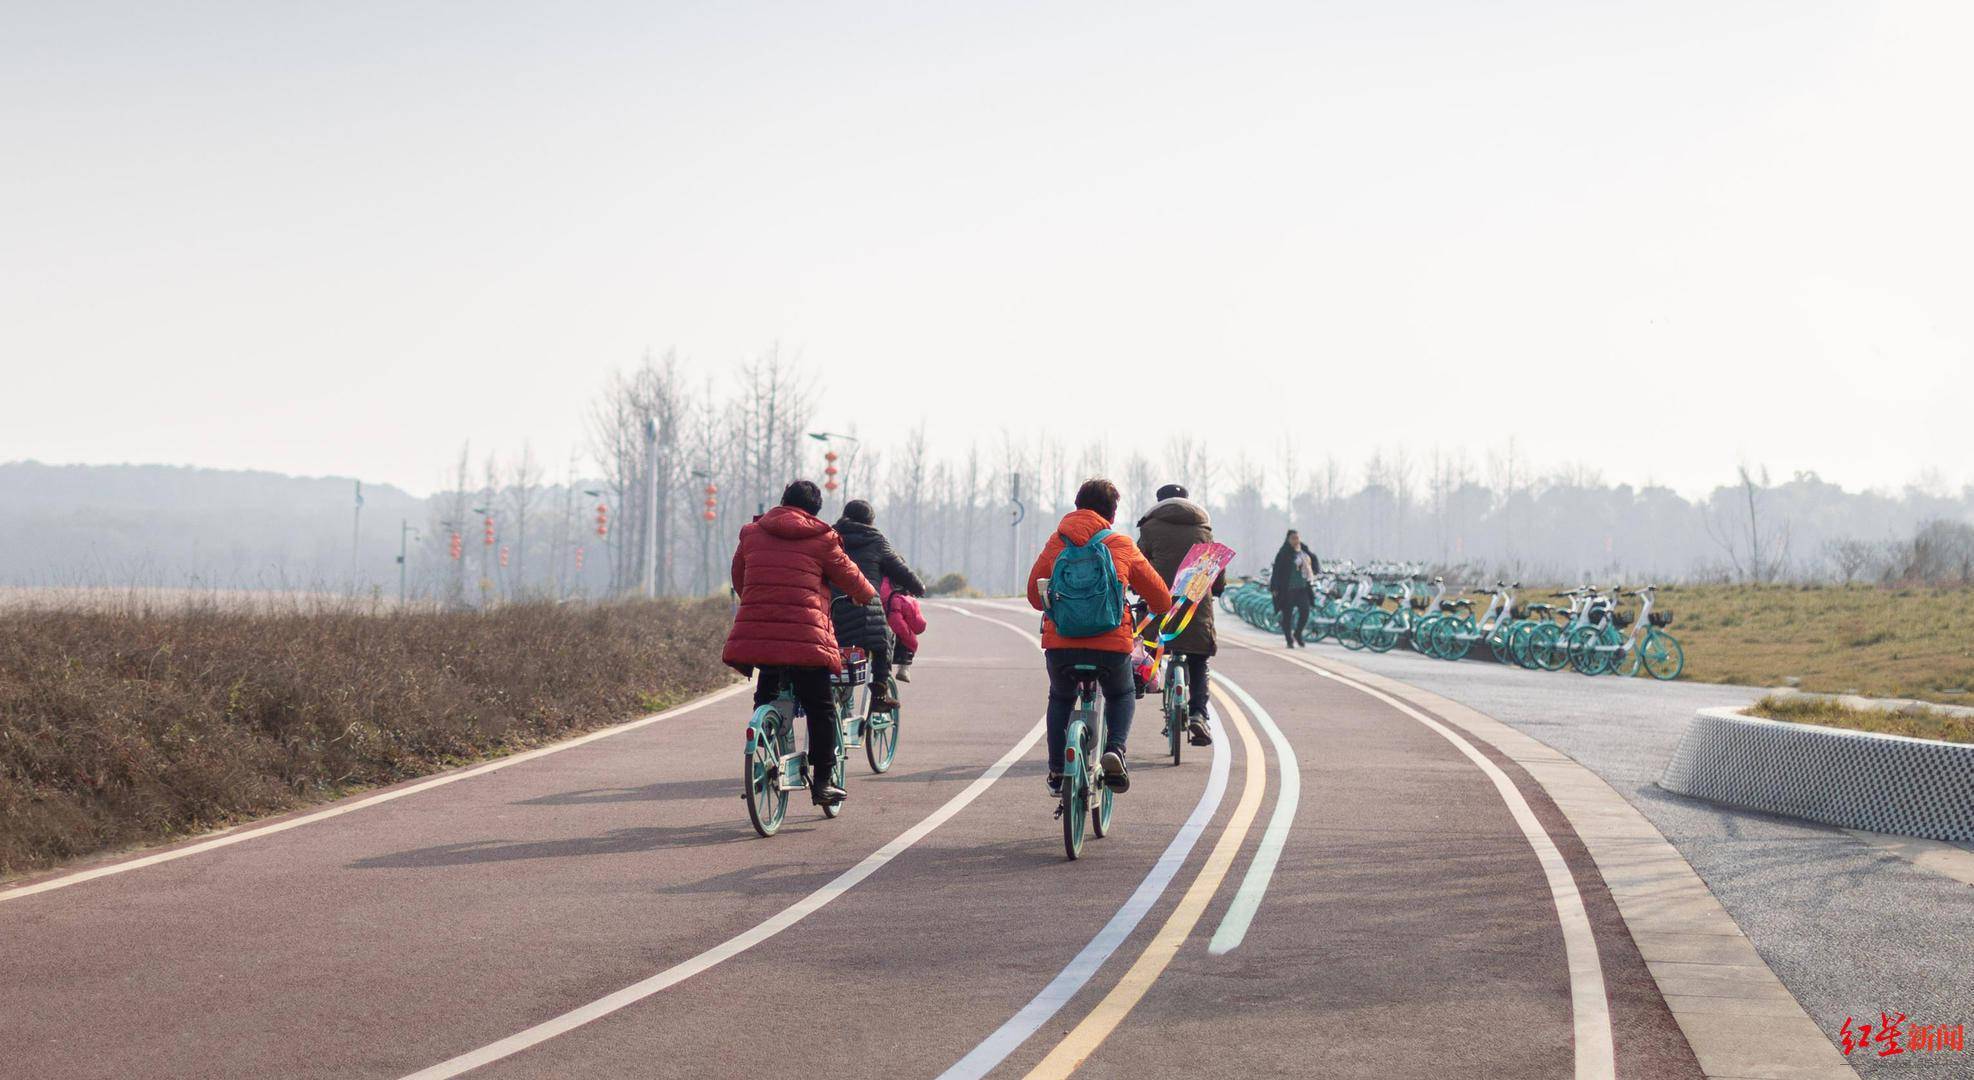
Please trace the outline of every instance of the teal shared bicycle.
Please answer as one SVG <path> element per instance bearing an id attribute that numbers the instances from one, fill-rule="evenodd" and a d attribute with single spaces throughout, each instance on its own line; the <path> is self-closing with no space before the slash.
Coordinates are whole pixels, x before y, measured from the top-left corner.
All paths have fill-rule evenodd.
<path id="1" fill-rule="evenodd" d="M 746 731 L 743 764 L 744 795 L 751 823 L 761 837 L 773 836 L 785 819 L 789 793 L 810 787 L 809 748 L 796 748 L 796 732 L 805 713 L 792 688 L 792 681 L 784 676 L 778 697 L 754 710 Z M 874 772 L 882 774 L 892 766 L 898 742 L 901 709 L 876 713 L 869 708 L 870 663 L 863 650 L 849 649 L 843 672 L 830 675 L 839 728 L 839 752 L 831 767 L 831 784 L 843 789 L 847 778 L 846 760 L 849 751 L 862 746 Z M 840 803 L 821 807 L 826 818 L 836 818 L 843 811 Z"/>
<path id="2" fill-rule="evenodd" d="M 1077 695 L 1065 732 L 1064 770 L 1056 815 L 1062 823 L 1065 850 L 1069 860 L 1079 859 L 1085 843 L 1086 827 L 1101 839 L 1109 833 L 1112 820 L 1113 794 L 1106 783 L 1100 762 L 1106 735 L 1095 665 L 1078 665 L 1077 670 Z"/>
<path id="3" fill-rule="evenodd" d="M 877 774 L 887 773 L 894 760 L 900 733 L 902 706 L 888 711 L 874 710 L 871 700 L 870 662 L 863 649 L 853 648 L 847 650 L 845 673 L 832 677 L 832 690 L 835 698 L 845 756 L 855 748 L 863 748 L 872 771 Z M 895 679 L 887 677 L 886 687 L 891 700 L 900 700 Z"/>

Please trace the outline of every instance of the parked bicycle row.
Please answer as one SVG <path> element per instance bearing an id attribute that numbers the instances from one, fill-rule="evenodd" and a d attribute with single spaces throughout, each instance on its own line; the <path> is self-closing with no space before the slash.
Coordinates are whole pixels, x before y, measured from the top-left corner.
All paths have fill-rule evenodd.
<path id="1" fill-rule="evenodd" d="M 1628 591 L 1587 585 L 1548 596 L 1554 602 L 1516 603 L 1520 583 L 1501 582 L 1475 593 L 1486 597 L 1486 604 L 1450 592 L 1442 577 L 1428 578 L 1415 567 L 1387 563 L 1357 567 L 1347 563 L 1315 575 L 1307 610 L 1281 603 L 1282 591 L 1271 589 L 1267 574 L 1226 589 L 1221 606 L 1258 628 L 1285 635 L 1292 645 L 1332 638 L 1349 649 L 1385 653 L 1403 644 L 1422 654 L 1449 661 L 1463 660 L 1481 647 L 1497 661 L 1542 670 L 1569 668 L 1586 675 L 1612 673 L 1669 680 L 1681 675 L 1686 661 L 1682 644 L 1667 631 L 1672 613 L 1657 609 L 1655 585 Z M 1636 613 L 1624 609 L 1625 600 L 1637 600 Z"/>

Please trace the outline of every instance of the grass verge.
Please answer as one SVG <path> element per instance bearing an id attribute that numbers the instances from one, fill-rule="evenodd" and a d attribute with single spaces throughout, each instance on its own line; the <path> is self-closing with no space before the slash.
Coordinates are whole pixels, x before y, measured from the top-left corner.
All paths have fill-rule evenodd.
<path id="1" fill-rule="evenodd" d="M 1662 586 L 1658 594 L 1659 609 L 1676 616 L 1668 631 L 1682 642 L 1688 662 L 1682 678 L 1695 681 L 1760 686 L 1794 686 L 1805 691 L 1919 699 L 1946 704 L 1974 704 L 1974 612 L 1974 589 L 1729 585 Z M 1529 586 L 1517 592 L 1517 603 L 1550 602 L 1554 587 Z M 1637 600 L 1626 599 L 1623 610 L 1636 615 Z M 1478 595 L 1476 611 L 1486 610 L 1487 596 Z"/>
<path id="2" fill-rule="evenodd" d="M 1830 699 L 1768 696 L 1761 699 L 1750 710 L 1754 715 L 1770 719 L 1974 745 L 1974 718 L 1958 716 L 1937 710 L 1912 708 L 1897 710 L 1858 709 Z"/>
<path id="3" fill-rule="evenodd" d="M 658 601 L 589 606 L 515 605 L 484 612 L 392 611 L 323 604 L 237 610 L 220 605 L 122 609 L 28 608 L 0 613 L 0 877 L 109 849 L 181 836 L 522 749 L 661 709 L 730 683 L 734 675 L 718 661 L 731 610 L 720 601 Z"/>

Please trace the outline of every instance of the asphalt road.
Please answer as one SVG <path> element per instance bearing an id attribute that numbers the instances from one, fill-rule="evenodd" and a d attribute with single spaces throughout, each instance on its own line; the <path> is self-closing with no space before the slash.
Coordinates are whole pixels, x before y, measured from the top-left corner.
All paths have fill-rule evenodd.
<path id="1" fill-rule="evenodd" d="M 1253 651 L 1231 650 L 1215 669 L 1243 694 L 1218 701 L 1218 745 L 1170 766 L 1152 699 L 1142 704 L 1133 738 L 1133 790 L 1118 798 L 1116 831 L 1065 862 L 1036 737 L 1044 684 L 1029 617 L 981 607 L 969 616 L 939 607 L 909 688 L 898 766 L 879 778 L 855 760 L 845 815 L 831 822 L 797 801 L 780 836 L 755 838 L 738 793 L 744 698 L 730 697 L 656 722 L 317 821 L 0 902 L 0 1073 L 10 1077 L 760 1076 L 793 1072 L 869 1076 L 1108 1076 L 1583 1077 L 1585 1033 L 1607 1037 L 1618 1077 L 1701 1075 L 1581 845 L 1540 789 L 1511 762 L 1435 730 L 1362 692 Z M 1579 923 L 1593 942 L 1602 1008 L 1574 999 L 1565 928 Z M 1220 952 L 1208 944 L 1244 906 L 1253 918 L 1239 944 Z"/>

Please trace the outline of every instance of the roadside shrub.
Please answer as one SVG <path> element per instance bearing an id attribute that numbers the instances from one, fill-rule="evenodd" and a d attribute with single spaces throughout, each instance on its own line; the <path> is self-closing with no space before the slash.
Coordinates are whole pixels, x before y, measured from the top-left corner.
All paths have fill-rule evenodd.
<path id="1" fill-rule="evenodd" d="M 958 595 L 971 592 L 966 578 L 961 573 L 953 572 L 944 575 L 928 586 L 927 591 L 929 595 L 938 596 Z"/>
<path id="2" fill-rule="evenodd" d="M 157 610 L 22 609 L 0 612 L 0 874 L 14 873 L 105 849 L 210 828 L 379 784 L 393 783 L 486 755 L 504 753 L 652 711 L 726 684 L 734 677 L 718 660 L 731 609 L 718 601 L 655 601 L 592 606 L 512 605 L 485 612 L 377 610 L 325 605 L 278 610 L 230 610 L 215 606 Z"/>

